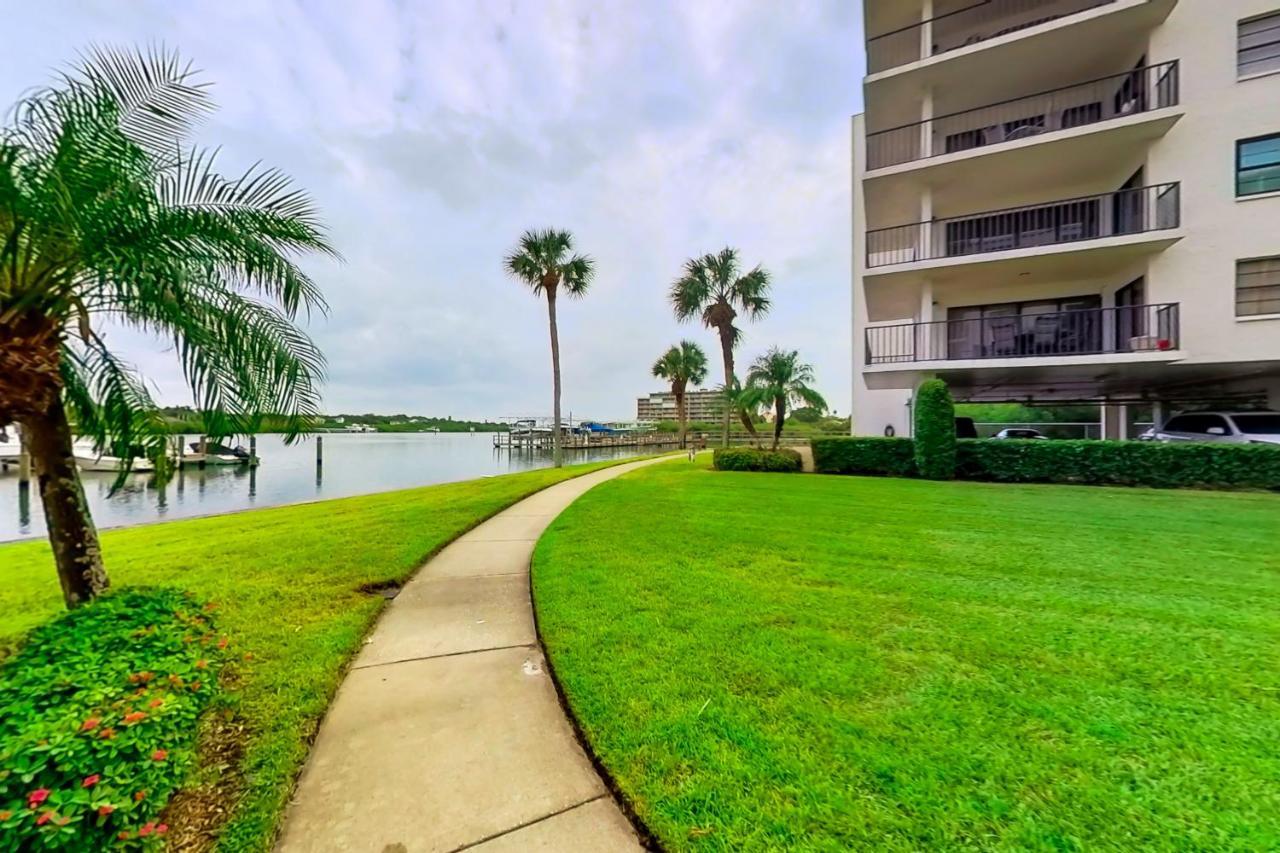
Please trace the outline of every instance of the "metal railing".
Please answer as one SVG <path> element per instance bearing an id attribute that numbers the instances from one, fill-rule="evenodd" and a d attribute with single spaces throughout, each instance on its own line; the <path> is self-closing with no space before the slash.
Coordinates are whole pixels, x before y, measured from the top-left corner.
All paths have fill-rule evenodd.
<path id="1" fill-rule="evenodd" d="M 1179 101 L 1179 61 L 1173 60 L 1085 82 L 949 114 L 867 135 L 867 169 L 872 170 L 1017 140 L 1031 138 L 1177 105 Z"/>
<path id="2" fill-rule="evenodd" d="M 1170 351 L 1180 348 L 1179 303 L 1171 303 L 1004 315 L 870 327 L 865 330 L 866 364 L 877 364 L 1005 358 L 1031 358 Z"/>
<path id="3" fill-rule="evenodd" d="M 1116 0 L 980 0 L 956 11 L 934 17 L 869 39 L 867 44 L 869 73 L 877 73 L 1098 7 L 1110 4 Z"/>
<path id="4" fill-rule="evenodd" d="M 872 230 L 866 233 L 866 264 L 868 268 L 1069 243 L 1178 228 L 1180 224 L 1180 185 L 1175 182 L 1102 194 Z"/>

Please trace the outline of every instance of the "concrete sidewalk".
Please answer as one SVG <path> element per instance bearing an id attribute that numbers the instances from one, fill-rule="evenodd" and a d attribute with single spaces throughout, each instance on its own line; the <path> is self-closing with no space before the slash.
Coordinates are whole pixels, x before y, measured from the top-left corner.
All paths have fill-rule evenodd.
<path id="1" fill-rule="evenodd" d="M 456 540 L 420 570 L 384 613 L 330 706 L 291 804 L 278 850 L 287 853 L 335 850 L 378 853 L 418 853 L 428 851 L 640 851 L 636 835 L 577 742 L 560 705 L 535 634 L 529 584 L 530 561 L 536 540 L 555 516 L 594 485 L 662 459 L 612 467 L 555 485 L 518 503 Z"/>

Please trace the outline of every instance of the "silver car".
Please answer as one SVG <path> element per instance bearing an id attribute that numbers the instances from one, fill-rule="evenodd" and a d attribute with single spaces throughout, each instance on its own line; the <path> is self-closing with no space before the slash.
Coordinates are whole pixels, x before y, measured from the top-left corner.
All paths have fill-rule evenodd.
<path id="1" fill-rule="evenodd" d="M 1217 412 L 1182 413 L 1169 418 L 1162 427 L 1149 430 L 1144 439 L 1168 442 L 1213 442 L 1267 444 L 1280 446 L 1280 412 L 1266 411 L 1244 412 Z"/>

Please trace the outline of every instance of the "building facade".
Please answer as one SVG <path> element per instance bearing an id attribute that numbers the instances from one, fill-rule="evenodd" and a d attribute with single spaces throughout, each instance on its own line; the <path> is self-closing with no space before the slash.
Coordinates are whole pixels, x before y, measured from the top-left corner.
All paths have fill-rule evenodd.
<path id="1" fill-rule="evenodd" d="M 690 390 L 685 395 L 688 421 L 716 422 L 723 417 L 724 403 L 722 393 L 712 390 Z M 671 392 L 656 392 L 637 399 L 637 421 L 652 423 L 664 421 L 674 421 L 678 419 L 675 398 Z"/>
<path id="2" fill-rule="evenodd" d="M 865 112 L 853 121 L 854 433 L 910 435 L 912 391 L 926 378 L 944 378 L 958 400 L 979 402 L 1102 403 L 1106 437 L 1125 438 L 1130 407 L 1153 407 L 1155 417 L 1200 405 L 1280 405 L 1280 99 L 1280 0 L 864 0 L 869 74 L 864 78 Z"/>

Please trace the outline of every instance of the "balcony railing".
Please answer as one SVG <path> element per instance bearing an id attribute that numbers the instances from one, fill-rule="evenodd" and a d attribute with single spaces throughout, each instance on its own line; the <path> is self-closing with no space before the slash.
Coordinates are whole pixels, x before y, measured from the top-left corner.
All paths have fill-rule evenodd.
<path id="1" fill-rule="evenodd" d="M 1178 228 L 1180 224 L 1180 184 L 1171 183 L 1028 206 L 972 214 L 869 231 L 866 236 L 866 263 L 868 268 L 1054 245 Z"/>
<path id="2" fill-rule="evenodd" d="M 868 39 L 868 68 L 870 73 L 877 73 L 1071 15 L 1115 2 L 1115 0 L 979 0 L 964 8 Z"/>
<path id="3" fill-rule="evenodd" d="M 873 327 L 865 329 L 866 364 L 880 364 L 1004 358 L 1031 358 L 1170 351 L 1180 348 L 1179 303 L 1170 303 L 1036 313 L 1025 309 L 1023 313 Z"/>
<path id="4" fill-rule="evenodd" d="M 1176 60 L 952 114 L 867 135 L 867 169 L 877 169 L 1007 142 L 1039 136 L 1178 105 L 1179 101 L 1179 62 Z"/>

